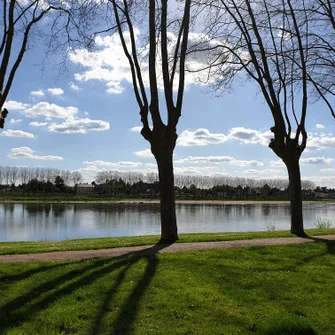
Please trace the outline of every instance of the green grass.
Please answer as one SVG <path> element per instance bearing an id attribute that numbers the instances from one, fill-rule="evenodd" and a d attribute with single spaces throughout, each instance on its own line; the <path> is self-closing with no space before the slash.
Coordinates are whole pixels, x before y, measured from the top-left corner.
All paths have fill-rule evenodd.
<path id="1" fill-rule="evenodd" d="M 150 200 L 159 200 L 159 196 L 143 195 L 121 195 L 113 196 L 115 195 L 93 194 L 89 195 L 83 194 L 55 193 L 17 193 L 13 192 L 9 193 L 0 194 L 0 202 L 99 202 L 106 201 L 110 202 L 123 201 L 130 201 L 139 200 L 143 201 Z M 287 197 L 278 198 L 278 197 L 255 196 L 226 198 L 208 197 L 190 196 L 180 196 L 176 195 L 176 200 L 199 201 L 210 201 L 214 200 L 221 201 L 261 201 L 288 201 Z M 334 199 L 309 198 L 311 199 L 303 199 L 303 201 L 332 202 L 335 201 Z"/>
<path id="2" fill-rule="evenodd" d="M 173 334 L 204 335 L 243 334 L 278 335 L 300 335 L 304 334 L 333 335 L 335 327 L 334 280 L 335 256 L 335 242 L 307 244 L 188 252 L 147 256 L 130 256 L 111 259 L 54 263 L 12 263 L 0 265 L 0 334 L 7 335 L 35 334 L 46 335 L 62 334 L 109 335 L 169 335 Z"/>
<path id="3" fill-rule="evenodd" d="M 161 237 L 157 235 L 149 235 L 145 236 L 120 237 L 104 238 L 92 238 L 71 240 L 59 241 L 25 242 L 0 242 L 0 255 L 13 254 L 38 253 L 57 251 L 78 250 L 88 250 L 108 248 L 123 247 L 147 245 L 156 244 Z M 267 231 L 265 232 L 215 233 L 202 233 L 180 234 L 177 243 L 188 242 L 209 242 L 222 241 L 243 240 L 259 238 L 294 237 L 289 231 Z M 311 236 L 335 234 L 335 228 L 331 228 L 329 229 L 314 229 L 306 230 L 306 233 Z"/>

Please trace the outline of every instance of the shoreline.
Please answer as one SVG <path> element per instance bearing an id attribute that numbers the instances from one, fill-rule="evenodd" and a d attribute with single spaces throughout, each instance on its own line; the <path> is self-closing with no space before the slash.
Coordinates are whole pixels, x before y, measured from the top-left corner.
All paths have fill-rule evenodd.
<path id="1" fill-rule="evenodd" d="M 85 204 L 83 203 L 92 204 L 132 204 L 158 204 L 161 202 L 158 200 L 134 199 L 126 199 L 124 200 L 84 200 L 77 200 L 79 201 L 71 200 L 17 200 L 0 200 L 0 204 L 21 203 L 36 203 L 69 204 Z M 291 203 L 287 200 L 176 200 L 176 204 L 195 205 L 242 205 L 265 204 L 287 204 Z M 303 204 L 335 204 L 335 199 L 330 200 L 309 200 L 303 201 Z"/>

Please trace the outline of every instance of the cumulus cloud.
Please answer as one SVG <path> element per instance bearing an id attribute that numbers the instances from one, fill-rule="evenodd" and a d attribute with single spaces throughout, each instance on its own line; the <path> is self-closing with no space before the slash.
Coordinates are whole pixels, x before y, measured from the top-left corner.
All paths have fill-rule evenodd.
<path id="1" fill-rule="evenodd" d="M 134 126 L 136 127 L 132 127 L 130 130 L 130 131 L 135 132 L 141 132 L 142 128 L 141 126 Z"/>
<path id="2" fill-rule="evenodd" d="M 321 169 L 320 172 L 325 172 L 328 173 L 326 172 L 334 173 L 335 172 L 335 168 L 324 168 L 326 169 Z"/>
<path id="3" fill-rule="evenodd" d="M 32 121 L 34 122 L 30 122 L 29 125 L 36 127 L 40 127 L 45 126 L 49 123 L 45 122 L 40 122 Z"/>
<path id="4" fill-rule="evenodd" d="M 181 133 L 177 141 L 177 145 L 182 146 L 204 146 L 212 144 L 218 144 L 226 142 L 228 139 L 227 135 L 221 134 L 216 134 L 212 133 L 207 129 L 201 128 L 194 131 L 192 131 L 186 130 Z"/>
<path id="5" fill-rule="evenodd" d="M 70 89 L 74 91 L 78 91 L 81 90 L 79 87 L 72 82 L 70 82 L 69 85 Z"/>
<path id="6" fill-rule="evenodd" d="M 307 158 L 301 158 L 300 161 L 301 163 L 308 164 L 329 164 L 334 161 L 333 160 L 332 158 L 318 157 L 311 157 Z"/>
<path id="7" fill-rule="evenodd" d="M 320 129 L 324 129 L 326 127 L 324 125 L 320 124 L 316 124 L 316 128 Z"/>
<path id="8" fill-rule="evenodd" d="M 55 104 L 51 104 L 47 102 L 39 102 L 39 103 L 29 108 L 24 110 L 22 113 L 27 117 L 35 118 L 40 117 L 51 118 L 49 119 L 55 118 L 66 119 L 73 116 L 78 113 L 78 108 L 72 106 L 66 107 L 62 107 Z"/>
<path id="9" fill-rule="evenodd" d="M 285 170 L 275 169 L 264 169 L 260 170 L 254 169 L 248 169 L 243 171 L 244 173 L 249 175 L 252 176 L 258 176 L 264 178 L 264 176 L 269 176 L 271 177 L 277 174 L 287 173 L 286 172 Z"/>
<path id="10" fill-rule="evenodd" d="M 175 174 L 186 175 L 211 175 L 220 173 L 219 168 L 215 166 L 199 167 L 194 167 L 186 166 L 184 167 L 174 167 L 174 172 Z"/>
<path id="11" fill-rule="evenodd" d="M 42 90 L 32 91 L 30 94 L 30 95 L 36 97 L 40 97 L 45 95 L 43 90 L 41 89 Z"/>
<path id="12" fill-rule="evenodd" d="M 35 151 L 28 147 L 19 147 L 15 148 L 12 148 L 10 152 L 7 156 L 8 158 L 13 159 L 26 159 L 45 160 L 63 160 L 63 158 L 59 156 L 49 156 L 51 155 L 45 156 L 40 156 L 35 154 Z"/>
<path id="13" fill-rule="evenodd" d="M 10 119 L 10 124 L 17 124 L 22 122 L 22 119 Z"/>
<path id="14" fill-rule="evenodd" d="M 50 94 L 55 96 L 59 96 L 64 94 L 64 91 L 60 88 L 51 88 L 47 89 L 48 93 L 50 93 Z"/>
<path id="15" fill-rule="evenodd" d="M 44 120 L 61 119 L 65 120 L 61 123 L 54 122 L 47 127 L 50 132 L 55 132 L 65 134 L 69 134 L 76 133 L 85 134 L 91 131 L 103 131 L 108 130 L 110 126 L 109 122 L 104 121 L 100 120 L 94 120 L 87 118 L 81 118 L 77 117 L 78 112 L 79 112 L 78 108 L 72 106 L 64 107 L 55 104 L 51 104 L 47 102 L 40 102 L 35 105 L 27 107 L 22 104 L 23 108 L 19 111 L 25 116 L 29 118 L 40 118 L 42 117 L 46 119 Z M 28 124 L 32 126 L 37 127 L 47 126 L 49 124 L 46 122 L 39 122 L 35 121 Z"/>
<path id="16" fill-rule="evenodd" d="M 264 132 L 251 129 L 242 127 L 234 127 L 229 131 L 228 136 L 230 139 L 234 139 L 238 140 L 243 143 L 248 144 L 259 144 L 267 146 L 270 142 L 270 139 L 273 138 L 273 133 L 269 130 Z"/>
<path id="17" fill-rule="evenodd" d="M 328 149 L 334 149 L 335 147 L 335 137 L 333 137 L 331 133 L 329 134 L 322 133 L 318 134 L 314 133 L 309 133 L 308 136 L 307 146 L 306 151 L 320 151 Z"/>
<path id="18" fill-rule="evenodd" d="M 10 137 L 25 138 L 35 138 L 34 134 L 30 133 L 20 130 L 15 130 L 9 129 L 4 131 L 0 134 L 2 136 Z"/>
<path id="19" fill-rule="evenodd" d="M 127 167 L 133 168 L 142 166 L 142 163 L 138 162 L 123 161 L 117 162 L 109 162 L 98 160 L 94 161 L 87 161 L 83 162 L 84 165 L 97 166 L 111 167 L 120 168 L 129 168 Z"/>
<path id="20" fill-rule="evenodd" d="M 261 166 L 265 165 L 262 162 L 254 160 L 238 160 L 232 157 L 228 156 L 215 156 L 199 157 L 189 156 L 189 157 L 175 161 L 175 163 L 203 163 L 207 164 L 214 163 L 229 163 L 230 165 L 241 166 Z"/>
<path id="21" fill-rule="evenodd" d="M 8 109 L 9 110 L 21 111 L 24 110 L 30 106 L 29 104 L 24 104 L 20 102 L 10 100 L 10 101 L 5 102 L 4 107 Z"/>
<path id="22" fill-rule="evenodd" d="M 125 90 L 124 83 L 133 83 L 128 61 L 124 53 L 119 37 L 115 34 L 111 36 L 98 36 L 94 39 L 97 50 L 93 51 L 89 51 L 85 49 L 74 49 L 70 50 L 69 57 L 70 61 L 83 67 L 83 71 L 75 74 L 75 80 L 80 81 L 98 80 L 106 83 L 106 92 L 114 94 L 120 94 Z M 186 61 L 186 65 L 188 70 L 185 75 L 185 87 L 196 83 L 203 85 L 213 81 L 214 78 L 209 77 L 207 71 L 200 71 L 210 62 L 210 58 L 215 59 L 218 65 L 220 61 L 221 50 L 213 48 L 211 52 L 193 52 L 189 54 Z M 141 59 L 141 65 L 143 81 L 145 86 L 149 87 L 149 75 L 147 53 L 148 55 L 148 45 L 140 45 L 140 31 L 135 28 L 135 39 L 138 46 L 139 59 Z M 194 33 L 190 32 L 188 42 L 190 48 L 193 45 L 198 45 L 200 39 L 205 49 L 216 46 L 223 43 L 212 39 L 207 38 L 202 34 Z M 173 33 L 168 33 L 168 54 L 174 55 L 177 38 Z M 158 85 L 162 90 L 163 86 L 161 67 L 157 66 L 157 73 Z M 130 46 L 130 36 L 128 32 L 124 32 L 125 43 Z M 160 44 L 158 44 L 157 57 L 157 62 L 160 63 Z M 178 84 L 179 74 L 177 71 L 175 77 L 175 83 Z M 170 65 L 172 68 L 172 61 Z"/>
<path id="23" fill-rule="evenodd" d="M 104 121 L 100 120 L 94 120 L 87 118 L 81 119 L 83 118 L 69 118 L 61 124 L 52 123 L 48 128 L 49 131 L 54 132 L 66 134 L 71 134 L 76 133 L 85 134 L 89 131 L 104 131 L 110 128 L 109 122 Z"/>
<path id="24" fill-rule="evenodd" d="M 300 163 L 305 164 L 330 164 L 333 160 L 332 158 L 318 157 L 310 157 L 308 158 L 302 158 L 300 159 Z M 282 160 L 280 159 L 278 160 L 274 160 L 270 161 L 270 165 L 273 166 L 285 166 Z"/>
<path id="25" fill-rule="evenodd" d="M 270 162 L 270 166 L 285 166 L 285 165 L 281 159 L 277 159 L 279 160 L 271 160 Z"/>
<path id="26" fill-rule="evenodd" d="M 138 151 L 134 152 L 134 154 L 140 157 L 153 157 L 152 153 L 150 149 L 144 149 L 146 150 Z"/>

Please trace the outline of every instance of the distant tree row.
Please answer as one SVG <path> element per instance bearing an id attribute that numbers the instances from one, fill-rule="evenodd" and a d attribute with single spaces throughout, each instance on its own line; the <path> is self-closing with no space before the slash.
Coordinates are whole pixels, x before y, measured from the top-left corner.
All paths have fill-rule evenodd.
<path id="1" fill-rule="evenodd" d="M 176 187 L 181 188 L 185 187 L 190 188 L 193 184 L 196 188 L 205 189 L 209 189 L 218 186 L 225 186 L 236 187 L 240 186 L 244 188 L 246 187 L 253 188 L 260 188 L 267 184 L 271 188 L 276 188 L 282 190 L 286 189 L 288 186 L 288 180 L 280 179 L 262 179 L 258 180 L 249 178 L 222 176 L 201 176 L 179 175 L 175 175 L 174 179 Z M 131 185 L 140 182 L 153 183 L 158 182 L 159 178 L 157 173 L 149 173 L 145 174 L 138 172 L 107 171 L 106 171 L 98 172 L 94 181 L 98 184 L 103 184 L 112 180 L 121 180 L 125 183 Z M 314 190 L 316 186 L 314 182 L 306 180 L 302 181 L 302 188 L 305 190 Z"/>
<path id="2" fill-rule="evenodd" d="M 83 178 L 81 173 L 77 171 L 69 172 L 71 171 L 51 168 L 37 167 L 29 167 L 21 166 L 23 167 L 11 166 L 0 166 L 0 185 L 10 185 L 27 184 L 31 181 L 34 180 L 38 182 L 46 182 L 55 183 L 57 177 L 60 177 L 63 181 L 65 186 L 75 185 L 81 182 Z"/>

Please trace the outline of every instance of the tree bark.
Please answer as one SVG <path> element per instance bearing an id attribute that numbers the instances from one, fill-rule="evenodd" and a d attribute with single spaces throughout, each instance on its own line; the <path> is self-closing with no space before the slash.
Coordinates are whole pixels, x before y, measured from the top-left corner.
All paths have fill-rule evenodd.
<path id="1" fill-rule="evenodd" d="M 161 223 L 161 242 L 172 242 L 178 240 L 177 225 L 175 209 L 174 177 L 173 168 L 173 150 L 165 150 L 168 148 L 161 148 L 158 153 L 154 154 L 157 162 L 159 175 L 160 189 L 160 201 Z"/>
<path id="2" fill-rule="evenodd" d="M 290 157 L 285 163 L 288 171 L 289 179 L 289 192 L 291 211 L 291 233 L 292 233 L 298 236 L 305 236 L 304 228 L 303 224 L 302 203 L 301 180 L 300 168 L 299 163 L 299 157 Z"/>

